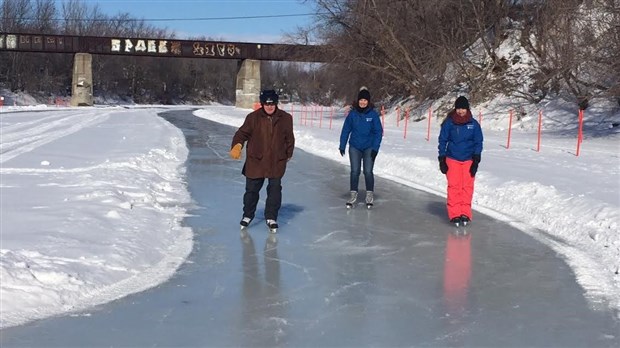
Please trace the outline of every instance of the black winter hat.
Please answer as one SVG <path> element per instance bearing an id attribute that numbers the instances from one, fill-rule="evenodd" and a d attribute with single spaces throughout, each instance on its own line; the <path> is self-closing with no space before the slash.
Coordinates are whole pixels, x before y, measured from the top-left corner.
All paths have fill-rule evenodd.
<path id="1" fill-rule="evenodd" d="M 370 102 L 371 95 L 370 94 L 370 93 L 366 87 L 362 87 L 359 92 L 358 95 L 357 100 L 364 99 L 368 100 Z"/>
<path id="2" fill-rule="evenodd" d="M 275 90 L 271 89 L 269 90 L 265 90 L 261 91 L 260 96 L 260 102 L 261 104 L 272 103 L 277 104 L 279 99 L 279 97 Z"/>
<path id="3" fill-rule="evenodd" d="M 467 98 L 463 96 L 460 96 L 456 99 L 455 104 L 455 109 L 470 109 L 470 107 L 469 102 Z"/>

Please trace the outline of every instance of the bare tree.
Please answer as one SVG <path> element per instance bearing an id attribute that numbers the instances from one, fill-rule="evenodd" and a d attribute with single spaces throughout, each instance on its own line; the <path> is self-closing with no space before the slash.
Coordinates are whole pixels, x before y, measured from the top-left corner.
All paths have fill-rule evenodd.
<path id="1" fill-rule="evenodd" d="M 399 94 L 404 96 L 413 95 L 418 101 L 437 97 L 453 86 L 461 82 L 468 84 L 474 92 L 482 90 L 482 86 L 487 85 L 498 63 L 492 60 L 483 62 L 477 61 L 482 54 L 493 57 L 498 44 L 496 39 L 501 29 L 499 23 L 509 8 L 503 0 L 462 1 L 458 0 L 438 0 L 434 1 L 418 0 L 316 0 L 316 4 L 322 13 L 319 17 L 318 34 L 327 45 L 334 61 L 347 66 L 343 70 L 355 75 L 372 77 L 376 88 L 384 96 Z M 475 55 L 462 53 L 477 41 L 481 51 Z M 451 63 L 454 74 L 447 69 Z"/>
<path id="2" fill-rule="evenodd" d="M 17 33 L 27 31 L 32 13 L 32 3 L 28 0 L 4 0 L 0 8 L 0 15 L 2 19 L 0 23 L 0 31 Z"/>
<path id="3" fill-rule="evenodd" d="M 587 104 L 588 99 L 595 96 L 614 95 L 618 89 L 618 59 L 619 53 L 618 34 L 620 26 L 619 4 L 614 0 L 549 0 L 543 3 L 530 4 L 525 11 L 528 15 L 522 38 L 523 47 L 533 54 L 538 64 L 538 72 L 535 83 L 536 88 L 559 93 L 566 91 L 578 102 Z"/>

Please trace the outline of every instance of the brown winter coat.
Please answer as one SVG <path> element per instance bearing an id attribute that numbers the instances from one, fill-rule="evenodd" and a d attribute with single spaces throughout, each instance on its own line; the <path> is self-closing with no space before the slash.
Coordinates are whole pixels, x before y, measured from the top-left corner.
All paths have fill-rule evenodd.
<path id="1" fill-rule="evenodd" d="M 285 172 L 287 161 L 292 157 L 294 148 L 295 141 L 293 131 L 293 120 L 291 115 L 282 110 L 278 109 L 270 116 L 266 114 L 262 108 L 261 108 L 247 115 L 243 125 L 238 129 L 233 138 L 231 147 L 237 144 L 244 144 L 247 140 L 246 149 L 246 161 L 244 165 L 243 173 L 246 177 L 254 179 L 259 178 L 282 178 Z"/>

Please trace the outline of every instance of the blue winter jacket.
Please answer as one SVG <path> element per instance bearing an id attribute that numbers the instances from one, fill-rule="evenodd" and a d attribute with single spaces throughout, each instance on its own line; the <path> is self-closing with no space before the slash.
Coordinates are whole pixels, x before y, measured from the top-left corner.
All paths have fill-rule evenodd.
<path id="1" fill-rule="evenodd" d="M 438 148 L 439 156 L 445 156 L 460 161 L 470 160 L 474 154 L 480 155 L 483 148 L 483 136 L 480 124 L 472 117 L 466 124 L 455 124 L 450 114 L 442 124 L 438 140 Z"/>
<path id="2" fill-rule="evenodd" d="M 367 109 L 361 112 L 355 108 L 352 108 L 345 120 L 341 133 L 339 149 L 344 150 L 348 141 L 350 146 L 362 151 L 371 148 L 378 151 L 381 143 L 383 131 L 379 115 L 375 109 L 369 106 Z"/>

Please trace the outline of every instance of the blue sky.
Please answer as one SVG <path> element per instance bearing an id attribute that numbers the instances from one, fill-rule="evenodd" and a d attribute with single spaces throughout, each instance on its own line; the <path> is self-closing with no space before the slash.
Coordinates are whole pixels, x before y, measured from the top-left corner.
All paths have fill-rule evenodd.
<path id="1" fill-rule="evenodd" d="M 311 13 L 315 12 L 311 5 L 298 0 L 96 0 L 82 0 L 90 6 L 97 4 L 104 13 L 114 15 L 120 12 L 129 13 L 135 18 L 152 19 L 172 18 L 177 19 L 264 16 Z M 226 41 L 269 42 L 279 42 L 284 33 L 293 32 L 299 26 L 304 26 L 312 22 L 312 15 L 303 17 L 292 17 L 226 20 L 200 20 L 154 21 L 149 23 L 158 27 L 164 27 L 176 31 L 177 37 L 182 39 L 193 36 L 203 36 Z M 58 0 L 59 5 L 68 0 Z"/>

